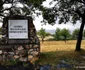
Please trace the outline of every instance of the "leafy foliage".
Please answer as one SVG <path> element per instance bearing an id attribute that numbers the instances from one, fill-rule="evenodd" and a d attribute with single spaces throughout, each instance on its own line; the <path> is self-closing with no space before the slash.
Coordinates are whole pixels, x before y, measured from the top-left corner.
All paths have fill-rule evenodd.
<path id="1" fill-rule="evenodd" d="M 62 29 L 60 33 L 63 38 L 63 40 L 67 41 L 65 40 L 69 39 L 70 35 L 70 33 L 68 29 Z"/>
<path id="2" fill-rule="evenodd" d="M 83 36 L 85 37 L 85 29 L 83 32 Z"/>
<path id="3" fill-rule="evenodd" d="M 56 40 L 65 40 L 63 41 L 67 42 L 65 41 L 71 37 L 70 31 L 69 30 L 64 28 L 65 29 L 60 30 L 58 27 L 55 32 L 54 37 Z"/>
<path id="4" fill-rule="evenodd" d="M 55 32 L 54 37 L 56 40 L 60 40 L 60 29 L 58 27 Z"/>
<path id="5" fill-rule="evenodd" d="M 45 29 L 41 28 L 38 32 L 38 34 L 42 40 L 42 44 L 44 42 L 44 38 L 48 35 L 45 31 Z"/>
<path id="6" fill-rule="evenodd" d="M 37 14 L 35 11 L 38 10 L 40 7 L 43 7 L 41 5 L 43 1 L 45 1 L 45 0 L 0 0 L 0 16 L 4 17 L 9 15 L 11 16 L 11 15 L 24 15 L 27 16 L 27 15 L 33 15 L 33 13 L 36 13 Z M 10 5 L 10 7 L 7 7 L 7 6 L 4 7 L 4 5 Z M 20 5 L 18 5 L 19 3 Z M 22 5 L 20 6 L 20 5 Z M 21 7 L 22 6 L 22 7 Z"/>
<path id="7" fill-rule="evenodd" d="M 76 23 L 77 20 L 81 20 L 81 18 L 79 12 L 78 11 L 80 11 L 82 14 L 84 10 L 84 4 L 80 2 L 80 0 L 54 0 L 54 1 L 52 1 L 51 4 L 52 2 L 56 2 L 56 4 L 54 5 L 54 7 L 51 8 L 46 8 L 46 7 L 44 7 L 45 10 L 42 10 L 43 12 L 42 14 L 43 14 L 43 18 L 44 18 L 44 20 L 47 20 L 49 24 L 52 24 L 55 23 L 56 20 L 57 20 L 57 18 L 59 18 L 59 24 L 61 24 L 61 23 L 66 23 L 66 22 L 69 22 L 69 21 L 73 23 Z M 50 15 L 52 15 L 52 17 Z M 50 19 L 52 19 L 51 21 Z M 46 17 L 47 14 L 47 17 Z M 47 13 L 48 13 L 48 14 Z M 49 21 L 50 20 L 50 21 Z"/>
<path id="8" fill-rule="evenodd" d="M 55 7 L 48 8 L 43 6 L 42 3 L 47 0 L 0 0 L 0 11 L 1 9 L 0 14 L 1 15 L 5 16 L 12 14 L 12 15 L 15 14 L 28 16 L 26 15 L 33 15 L 33 13 L 37 13 L 35 14 L 40 15 L 40 13 L 35 11 L 38 10 L 42 11 L 42 15 L 44 19 L 43 22 L 47 22 L 45 23 L 49 22 L 48 23 L 53 25 L 57 19 L 58 17 L 59 19 L 59 24 L 64 23 L 71 21 L 71 22 L 76 23 L 76 20 L 80 20 L 80 16 L 78 12 L 79 10 L 82 14 L 84 10 L 84 4 L 80 2 L 82 1 L 80 0 L 54 0 L 51 2 L 50 3 L 51 5 L 54 1 L 55 2 L 57 3 L 53 6 Z M 10 4 L 12 5 L 8 8 L 3 8 L 4 3 L 5 4 Z M 24 7 L 17 6 L 18 3 L 19 5 L 19 3 Z M 4 14 L 4 11 L 8 11 L 9 12 L 5 13 L 5 15 Z"/>
<path id="9" fill-rule="evenodd" d="M 61 24 L 62 23 L 66 23 L 70 21 L 70 22 L 74 24 L 74 22 L 75 24 L 77 20 L 80 20 L 82 23 L 80 29 L 79 35 L 78 37 L 77 44 L 76 48 L 78 48 L 75 50 L 80 50 L 80 47 L 82 38 L 82 34 L 84 26 L 85 20 L 85 0 L 53 0 L 49 3 L 52 4 L 54 1 L 55 3 L 55 5 L 53 7 L 49 8 L 43 6 L 42 3 L 46 0 L 1 0 L 0 3 L 0 17 L 10 16 L 15 15 L 23 15 L 27 16 L 30 15 L 32 16 L 35 12 L 37 15 L 37 16 L 41 14 L 42 14 L 43 17 L 43 21 L 42 22 L 48 23 L 53 25 L 53 23 L 54 25 L 57 19 L 60 21 L 57 23 Z M 9 7 L 5 8 L 2 6 L 5 4 L 9 4 L 12 5 L 8 8 Z M 20 3 L 23 7 L 19 7 L 16 5 Z M 43 12 L 36 12 L 36 10 L 41 11 Z"/>
<path id="10" fill-rule="evenodd" d="M 78 38 L 79 30 L 80 29 L 75 29 L 72 34 L 73 39 L 77 39 Z"/>
<path id="11" fill-rule="evenodd" d="M 64 23 L 66 23 L 70 21 L 70 22 L 74 24 L 78 21 L 76 20 L 80 20 L 82 22 L 81 25 L 80 30 L 78 36 L 79 34 L 76 46 L 76 51 L 80 51 L 81 42 L 82 38 L 83 31 L 85 22 L 85 0 L 54 0 L 50 3 L 55 2 L 57 3 L 50 9 L 52 9 L 51 12 L 46 10 L 48 13 L 49 14 L 51 15 L 52 14 L 56 15 L 51 19 L 55 20 L 56 17 L 59 18 L 59 23 L 58 21 L 59 24 Z M 51 17 L 47 17 L 49 18 L 44 18 L 44 20 L 48 22 Z M 50 24 L 51 24 L 55 23 L 54 22 L 53 20 L 53 23 L 51 21 Z M 44 16 L 44 13 L 43 14 Z"/>

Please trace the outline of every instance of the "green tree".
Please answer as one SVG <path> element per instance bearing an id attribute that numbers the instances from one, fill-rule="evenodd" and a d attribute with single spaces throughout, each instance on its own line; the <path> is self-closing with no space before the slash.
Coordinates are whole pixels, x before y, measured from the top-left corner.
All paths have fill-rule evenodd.
<path id="1" fill-rule="evenodd" d="M 39 35 L 42 40 L 42 44 L 44 42 L 44 38 L 47 36 L 47 32 L 46 34 L 45 29 L 41 28 L 38 32 L 37 34 Z"/>
<path id="2" fill-rule="evenodd" d="M 84 40 L 85 38 L 85 31 L 84 29 L 83 34 Z"/>
<path id="3" fill-rule="evenodd" d="M 60 30 L 62 29 L 57 28 L 54 35 L 54 39 L 57 40 L 64 40 L 66 43 L 66 40 L 70 39 L 71 35 L 69 30 L 64 28 L 65 29 Z"/>
<path id="4" fill-rule="evenodd" d="M 1 18 L 3 15 L 3 17 L 9 15 L 10 15 L 10 16 L 14 14 L 24 15 L 28 16 L 26 15 L 32 15 L 33 13 L 37 13 L 35 14 L 40 15 L 40 12 L 35 11 L 37 10 L 41 10 L 42 11 L 41 13 L 43 17 L 44 20 L 42 22 L 48 23 L 53 25 L 58 18 L 59 20 L 59 24 L 64 23 L 71 21 L 72 23 L 76 23 L 77 20 L 80 20 L 81 21 L 81 25 L 79 33 L 77 42 L 76 47 L 76 51 L 80 51 L 82 49 L 80 49 L 82 37 L 84 27 L 85 19 L 85 0 L 51 0 L 53 1 L 49 3 L 52 4 L 54 1 L 55 3 L 55 5 L 53 7 L 49 8 L 43 7 L 42 2 L 46 0 L 0 0 L 0 14 Z M 7 3 L 5 4 L 11 4 L 11 7 L 7 8 L 4 8 L 3 10 L 3 4 Z M 18 4 L 16 3 L 20 3 L 24 6 L 23 7 L 19 7 L 15 6 Z M 3 11 L 7 11 L 6 13 Z"/>
<path id="5" fill-rule="evenodd" d="M 75 29 L 72 34 L 72 38 L 75 39 L 79 38 L 78 37 L 79 31 L 79 29 Z"/>
<path id="6" fill-rule="evenodd" d="M 66 44 L 66 40 L 68 40 L 69 39 L 71 35 L 70 36 L 70 31 L 69 30 L 64 28 L 64 30 L 63 28 L 60 32 L 60 35 L 65 42 Z"/>
<path id="7" fill-rule="evenodd" d="M 36 13 L 37 16 L 41 14 L 35 10 L 39 10 L 42 6 L 43 1 L 45 1 L 45 0 L 0 0 L 0 17 L 12 16 L 12 15 L 24 15 L 27 16 L 30 15 L 33 16 L 34 13 Z M 5 6 L 5 5 L 9 5 L 9 6 Z M 18 5 L 18 4 L 21 4 L 21 5 Z M 4 7 L 5 6 L 5 7 Z M 6 12 L 7 11 L 7 12 Z"/>
<path id="8" fill-rule="evenodd" d="M 0 35 L 2 32 L 1 33 L 2 29 L 3 28 L 0 28 Z"/>
<path id="9" fill-rule="evenodd" d="M 62 31 L 58 28 L 57 28 L 54 35 L 54 39 L 56 40 L 60 40 L 60 31 Z"/>
<path id="10" fill-rule="evenodd" d="M 76 51 L 80 51 L 81 50 L 80 46 L 81 48 L 81 43 L 83 31 L 85 22 L 85 0 L 54 0 L 51 2 L 50 3 L 51 5 L 54 1 L 55 2 L 55 5 L 54 6 L 50 8 L 44 7 L 45 8 L 41 10 L 44 12 L 42 12 L 44 20 L 42 21 L 48 22 L 50 24 L 55 24 L 55 22 L 58 18 L 59 20 L 59 24 L 63 23 L 70 22 L 74 24 L 77 22 L 78 19 L 81 23 L 80 30 L 78 36 L 76 47 Z"/>
<path id="11" fill-rule="evenodd" d="M 47 32 L 46 31 L 46 36 L 51 36 L 51 33 Z"/>

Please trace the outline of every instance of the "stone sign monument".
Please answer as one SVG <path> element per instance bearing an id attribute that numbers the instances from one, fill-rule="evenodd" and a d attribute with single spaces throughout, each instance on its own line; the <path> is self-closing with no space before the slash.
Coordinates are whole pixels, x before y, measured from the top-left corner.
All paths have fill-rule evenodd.
<path id="1" fill-rule="evenodd" d="M 14 16 L 8 16 L 3 19 L 2 32 L 2 37 L 0 41 L 0 60 L 14 60 L 19 59 L 21 61 L 29 61 L 39 56 L 40 50 L 40 42 L 36 34 L 36 30 L 34 24 L 33 25 L 33 20 L 29 15 L 28 17 L 16 15 Z"/>
<path id="2" fill-rule="evenodd" d="M 7 38 L 12 39 L 28 39 L 28 21 L 26 20 L 9 20 L 8 23 L 8 34 L 9 32 L 8 36 L 10 36 Z M 16 23 L 17 23 L 17 24 L 16 25 Z"/>

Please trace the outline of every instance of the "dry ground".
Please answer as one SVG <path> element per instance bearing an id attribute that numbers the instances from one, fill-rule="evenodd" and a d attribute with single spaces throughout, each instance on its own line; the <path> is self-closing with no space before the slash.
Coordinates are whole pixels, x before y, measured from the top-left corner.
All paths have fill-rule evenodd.
<path id="1" fill-rule="evenodd" d="M 44 52 L 57 51 L 70 51 L 75 50 L 76 44 L 76 40 L 70 40 L 65 43 L 64 41 L 46 41 L 43 43 L 41 43 L 41 50 L 39 51 Z M 82 49 L 85 49 L 85 40 L 83 40 L 81 46 Z"/>
<path id="2" fill-rule="evenodd" d="M 75 49 L 76 44 L 76 40 L 70 40 L 65 43 L 64 41 L 46 41 L 43 43 L 41 43 L 41 45 L 40 52 L 41 52 L 40 59 L 36 61 L 35 62 L 35 63 L 42 64 L 48 64 L 55 65 L 62 61 L 63 60 L 68 64 L 74 65 L 78 65 L 83 64 L 85 65 L 85 40 L 82 41 L 81 48 L 84 49 L 80 51 L 82 52 L 76 52 Z"/>

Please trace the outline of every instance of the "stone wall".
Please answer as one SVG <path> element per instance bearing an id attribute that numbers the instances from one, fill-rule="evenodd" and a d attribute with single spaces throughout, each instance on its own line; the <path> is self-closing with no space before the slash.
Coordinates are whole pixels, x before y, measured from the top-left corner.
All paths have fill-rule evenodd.
<path id="1" fill-rule="evenodd" d="M 19 40 L 9 40 L 8 37 L 8 33 L 7 29 L 8 29 L 7 21 L 9 17 L 6 17 L 3 22 L 2 31 L 2 37 L 0 41 L 0 61 L 4 60 L 2 61 L 9 60 L 16 60 L 17 59 L 21 61 L 30 61 L 36 58 L 37 57 L 39 57 L 40 51 L 40 42 L 36 34 L 36 30 L 34 25 L 33 22 L 32 18 L 30 17 L 28 17 L 29 23 L 29 39 L 28 40 L 24 40 L 24 41 L 21 40 L 22 44 L 16 44 L 16 43 L 21 41 Z M 18 16 L 11 16 L 10 18 L 14 18 L 12 17 L 16 18 L 18 17 Z M 23 41 L 24 43 L 26 41 L 26 44 L 23 44 Z M 23 18 L 23 16 L 19 16 L 20 17 Z M 13 43 L 10 43 L 11 42 Z"/>

